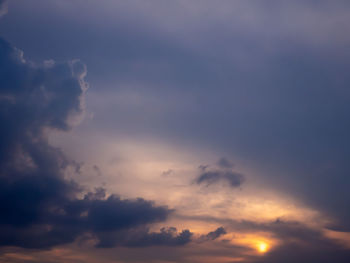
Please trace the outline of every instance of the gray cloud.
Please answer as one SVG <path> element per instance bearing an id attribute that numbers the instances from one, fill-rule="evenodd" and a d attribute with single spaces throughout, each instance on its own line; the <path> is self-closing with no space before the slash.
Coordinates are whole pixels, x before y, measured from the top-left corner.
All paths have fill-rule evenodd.
<path id="1" fill-rule="evenodd" d="M 214 240 L 227 233 L 225 229 L 222 227 L 217 228 L 215 231 L 212 232 L 210 232 L 205 236 L 211 240 Z"/>
<path id="2" fill-rule="evenodd" d="M 214 240 L 218 238 L 223 235 L 227 234 L 227 233 L 224 227 L 219 227 L 214 231 L 207 233 L 209 234 L 203 235 L 197 240 L 200 242 L 204 242 Z"/>
<path id="3" fill-rule="evenodd" d="M 244 181 L 245 180 L 243 175 L 235 172 L 229 171 L 225 172 L 221 171 L 208 171 L 201 173 L 199 177 L 195 181 L 199 184 L 205 183 L 208 186 L 212 184 L 216 183 L 220 181 L 225 181 L 232 187 L 239 187 Z"/>
<path id="4" fill-rule="evenodd" d="M 350 251 L 347 246 L 343 243 L 325 236 L 322 229 L 311 227 L 301 222 L 278 219 L 268 222 L 258 222 L 246 220 L 236 220 L 221 218 L 197 216 L 185 216 L 184 219 L 192 220 L 196 220 L 225 225 L 225 228 L 220 227 L 216 231 L 208 233 L 208 235 L 200 237 L 205 240 L 210 236 L 218 236 L 215 234 L 238 233 L 254 233 L 261 232 L 270 233 L 272 237 L 276 238 L 280 243 L 271 247 L 269 251 L 263 256 L 256 257 L 254 256 L 246 258 L 246 262 L 257 263 L 274 262 L 287 262 L 316 263 L 320 262 L 324 263 L 329 262 L 337 262 L 346 263 L 350 258 Z"/>
<path id="5" fill-rule="evenodd" d="M 201 165 L 199 168 L 200 172 L 198 176 L 195 180 L 196 183 L 200 185 L 201 184 L 206 184 L 206 187 L 207 186 L 218 183 L 219 182 L 225 182 L 231 187 L 237 187 L 241 186 L 244 182 L 245 180 L 245 176 L 239 173 L 232 170 L 233 165 L 225 159 L 221 158 L 218 162 L 218 169 L 213 169 L 208 166 Z"/>
<path id="6" fill-rule="evenodd" d="M 134 247 L 161 246 L 182 246 L 190 242 L 191 242 L 191 236 L 194 234 L 187 230 L 183 230 L 182 232 L 178 233 L 176 228 L 172 227 L 168 228 L 163 228 L 158 232 L 151 232 L 146 228 L 139 228 L 127 230 L 116 232 L 107 232 L 99 233 L 98 237 L 100 241 L 97 245 L 97 247 L 113 247 L 117 246 Z"/>

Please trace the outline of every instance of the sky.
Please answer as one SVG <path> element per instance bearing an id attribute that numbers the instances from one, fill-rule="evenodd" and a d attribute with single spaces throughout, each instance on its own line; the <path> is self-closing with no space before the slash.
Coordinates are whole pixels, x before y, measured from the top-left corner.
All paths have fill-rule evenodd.
<path id="1" fill-rule="evenodd" d="M 224 263 L 311 263 L 350 263 L 350 86 L 350 2 L 345 0 L 223 0 L 219 1 L 201 0 L 0 0 L 0 261 L 6 263 Z"/>

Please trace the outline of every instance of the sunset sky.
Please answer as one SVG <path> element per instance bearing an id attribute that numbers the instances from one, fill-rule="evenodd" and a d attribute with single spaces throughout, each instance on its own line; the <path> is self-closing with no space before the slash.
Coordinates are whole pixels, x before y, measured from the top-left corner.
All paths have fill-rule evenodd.
<path id="1" fill-rule="evenodd" d="M 350 263 L 350 0 L 36 0 L 0 0 L 0 262 L 9 263 L 345 263 Z"/>

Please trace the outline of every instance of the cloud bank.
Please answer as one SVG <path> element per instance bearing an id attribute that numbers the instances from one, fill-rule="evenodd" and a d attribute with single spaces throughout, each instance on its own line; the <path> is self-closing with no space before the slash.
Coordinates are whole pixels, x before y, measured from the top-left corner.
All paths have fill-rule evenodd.
<path id="1" fill-rule="evenodd" d="M 66 131 L 72 127 L 71 117 L 82 114 L 84 94 L 88 86 L 84 80 L 86 69 L 83 63 L 76 60 L 62 63 L 46 62 L 41 65 L 36 65 L 24 59 L 22 52 L 0 38 L 0 121 L 2 125 L 0 131 L 0 246 L 16 246 L 28 248 L 46 248 L 72 242 L 79 236 L 85 233 L 90 233 L 99 239 L 97 246 L 103 246 L 107 234 L 130 230 L 140 226 L 145 227 L 149 224 L 166 220 L 171 211 L 166 207 L 155 206 L 152 202 L 141 199 L 131 200 L 122 199 L 114 195 L 107 196 L 102 188 L 86 194 L 84 198 L 76 198 L 81 192 L 80 186 L 75 182 L 64 179 L 64 169 L 72 164 L 60 150 L 49 145 L 48 134 L 51 129 Z M 172 245 L 183 244 L 190 235 L 187 230 L 173 238 L 174 230 L 163 230 L 159 233 L 150 233 L 143 231 L 136 241 L 128 240 L 124 245 L 160 244 L 159 240 L 168 240 L 164 244 Z"/>

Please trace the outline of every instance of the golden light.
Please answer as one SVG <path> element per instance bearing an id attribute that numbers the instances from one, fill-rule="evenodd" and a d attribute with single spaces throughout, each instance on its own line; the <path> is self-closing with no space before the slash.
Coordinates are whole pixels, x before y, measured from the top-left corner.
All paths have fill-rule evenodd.
<path id="1" fill-rule="evenodd" d="M 270 233 L 264 232 L 256 232 L 258 233 L 239 234 L 235 233 L 230 236 L 231 233 L 224 236 L 228 239 L 232 238 L 231 239 L 232 244 L 243 246 L 249 248 L 250 254 L 254 256 L 258 254 L 262 256 L 266 253 L 270 251 L 271 249 L 279 244 L 280 240 L 275 239 Z"/>
<path id="2" fill-rule="evenodd" d="M 260 242 L 258 245 L 258 251 L 262 253 L 265 253 L 268 249 L 268 244 L 263 242 Z"/>

